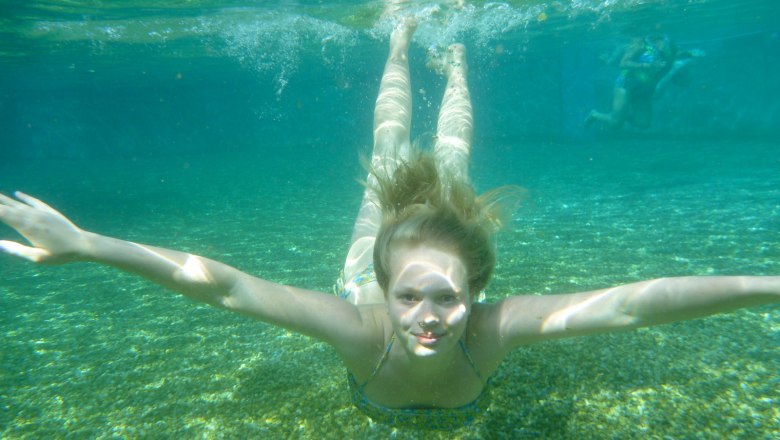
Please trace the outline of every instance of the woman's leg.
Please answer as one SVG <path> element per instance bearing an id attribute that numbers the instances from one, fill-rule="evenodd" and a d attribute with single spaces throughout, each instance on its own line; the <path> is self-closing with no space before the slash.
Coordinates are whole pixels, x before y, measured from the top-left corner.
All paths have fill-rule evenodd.
<path id="1" fill-rule="evenodd" d="M 595 121 L 599 121 L 612 129 L 617 129 L 621 128 L 625 121 L 629 112 L 628 105 L 628 92 L 624 87 L 616 86 L 613 93 L 612 109 L 610 113 L 602 113 L 595 110 L 592 110 L 585 121 L 586 126 L 590 125 Z"/>
<path id="2" fill-rule="evenodd" d="M 637 90 L 632 94 L 630 104 L 630 110 L 627 114 L 626 120 L 638 128 L 643 129 L 649 128 L 651 124 L 653 116 L 653 107 L 655 84 L 652 88 L 648 86 L 642 89 Z"/>
<path id="3" fill-rule="evenodd" d="M 374 142 L 371 162 L 374 169 L 381 173 L 392 174 L 399 162 L 409 157 L 411 115 L 412 111 L 410 78 L 408 63 L 408 47 L 417 24 L 411 19 L 404 19 L 398 23 L 390 37 L 390 50 L 381 81 L 374 114 Z M 360 283 L 367 280 L 361 274 L 365 275 L 366 269 L 373 259 L 373 245 L 382 219 L 382 215 L 375 192 L 367 187 L 363 199 L 354 228 L 350 247 L 344 267 L 345 298 L 356 304 L 383 302 L 383 295 L 376 282 Z M 369 184 L 373 183 L 373 176 L 368 175 Z"/>
<path id="4" fill-rule="evenodd" d="M 464 182 L 468 182 L 468 169 L 473 129 L 472 107 L 468 88 L 467 77 L 466 48 L 461 44 L 453 44 L 447 50 L 443 57 L 432 59 L 429 65 L 446 76 L 447 83 L 439 114 L 437 129 L 437 134 L 434 146 L 434 155 L 440 173 L 446 182 L 455 180 Z"/>

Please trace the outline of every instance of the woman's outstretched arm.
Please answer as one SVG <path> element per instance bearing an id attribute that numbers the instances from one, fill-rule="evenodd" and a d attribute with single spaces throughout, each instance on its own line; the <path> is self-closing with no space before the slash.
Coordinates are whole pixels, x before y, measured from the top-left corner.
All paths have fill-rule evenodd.
<path id="1" fill-rule="evenodd" d="M 353 334 L 360 334 L 361 318 L 358 308 L 331 295 L 278 284 L 251 276 L 225 264 L 192 254 L 124 241 L 82 230 L 57 211 L 39 200 L 22 193 L 15 193 L 18 201 L 0 194 L 0 220 L 16 230 L 30 242 L 31 246 L 4 240 L 0 241 L 0 251 L 42 264 L 60 264 L 77 261 L 94 262 L 112 266 L 138 275 L 198 301 L 242 314 L 323 340 L 342 349 L 344 344 L 355 343 Z"/>
<path id="2" fill-rule="evenodd" d="M 701 317 L 747 307 L 780 302 L 780 276 L 706 276 L 702 277 L 685 277 L 663 278 L 619 286 L 607 289 L 564 295 L 518 296 L 508 298 L 497 305 L 499 331 L 508 350 L 520 345 L 551 339 L 644 327 Z"/>

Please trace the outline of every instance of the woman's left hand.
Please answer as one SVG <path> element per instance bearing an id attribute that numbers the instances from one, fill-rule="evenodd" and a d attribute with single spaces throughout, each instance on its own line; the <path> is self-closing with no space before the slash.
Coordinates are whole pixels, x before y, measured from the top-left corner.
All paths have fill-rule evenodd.
<path id="1" fill-rule="evenodd" d="M 33 245 L 28 246 L 12 241 L 0 240 L 0 251 L 41 264 L 60 264 L 75 260 L 85 255 L 88 248 L 87 241 L 87 232 L 79 228 L 58 211 L 41 201 L 35 198 L 20 192 L 15 192 L 16 200 L 0 193 L 0 220 L 17 231 Z"/>

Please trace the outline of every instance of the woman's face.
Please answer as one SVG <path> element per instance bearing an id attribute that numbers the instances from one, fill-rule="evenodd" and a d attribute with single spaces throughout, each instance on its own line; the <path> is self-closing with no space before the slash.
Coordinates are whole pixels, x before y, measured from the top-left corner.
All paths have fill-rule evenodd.
<path id="1" fill-rule="evenodd" d="M 465 331 L 468 317 L 471 307 L 468 285 L 468 277 L 466 269 L 460 258 L 449 252 L 425 245 L 406 246 L 400 245 L 392 251 L 389 267 L 390 276 L 386 301 L 389 313 L 397 338 L 409 352 L 419 356 L 429 356 L 448 351 L 456 345 Z"/>

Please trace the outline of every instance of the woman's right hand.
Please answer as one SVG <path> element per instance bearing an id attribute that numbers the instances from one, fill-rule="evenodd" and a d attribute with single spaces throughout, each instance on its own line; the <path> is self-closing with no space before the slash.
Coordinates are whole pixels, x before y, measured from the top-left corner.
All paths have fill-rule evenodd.
<path id="1" fill-rule="evenodd" d="M 13 228 L 29 241 L 32 246 L 28 246 L 14 241 L 0 240 L 0 251 L 38 263 L 45 264 L 60 264 L 79 259 L 86 255 L 88 248 L 87 237 L 89 233 L 79 228 L 59 212 L 38 199 L 20 192 L 15 192 L 15 200 L 0 193 L 0 221 Z"/>

